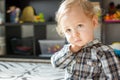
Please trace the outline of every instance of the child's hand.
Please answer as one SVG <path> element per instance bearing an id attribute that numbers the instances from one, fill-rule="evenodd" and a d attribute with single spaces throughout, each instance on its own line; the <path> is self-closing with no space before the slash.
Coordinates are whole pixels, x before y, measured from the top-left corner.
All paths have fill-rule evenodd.
<path id="1" fill-rule="evenodd" d="M 72 45 L 71 43 L 70 50 L 75 53 L 76 52 L 78 52 L 81 48 L 81 46 Z"/>

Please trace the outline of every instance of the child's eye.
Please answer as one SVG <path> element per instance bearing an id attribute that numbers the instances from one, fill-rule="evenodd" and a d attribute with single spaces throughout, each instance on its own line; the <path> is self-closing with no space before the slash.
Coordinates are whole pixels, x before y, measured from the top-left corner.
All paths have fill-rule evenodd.
<path id="1" fill-rule="evenodd" d="M 66 31 L 67 33 L 71 31 L 71 29 L 66 29 Z"/>
<path id="2" fill-rule="evenodd" d="M 79 29 L 80 28 L 84 26 L 81 24 L 78 25 Z"/>

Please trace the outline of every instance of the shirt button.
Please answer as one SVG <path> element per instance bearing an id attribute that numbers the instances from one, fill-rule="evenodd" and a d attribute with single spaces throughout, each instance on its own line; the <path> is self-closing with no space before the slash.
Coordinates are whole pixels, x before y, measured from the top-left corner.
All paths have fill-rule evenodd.
<path id="1" fill-rule="evenodd" d="M 78 56 L 76 60 L 79 64 L 80 62 L 80 58 Z"/>
<path id="2" fill-rule="evenodd" d="M 79 75 L 79 71 L 77 71 L 76 70 L 75 75 Z"/>
<path id="3" fill-rule="evenodd" d="M 77 62 L 80 63 L 80 60 L 78 58 Z"/>

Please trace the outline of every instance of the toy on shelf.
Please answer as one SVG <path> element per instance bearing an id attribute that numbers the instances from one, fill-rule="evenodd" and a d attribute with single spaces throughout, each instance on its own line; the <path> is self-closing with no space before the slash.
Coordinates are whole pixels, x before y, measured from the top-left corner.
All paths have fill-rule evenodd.
<path id="1" fill-rule="evenodd" d="M 36 22 L 45 22 L 44 14 L 43 13 L 39 13 L 39 15 L 36 15 L 35 23 Z"/>
<path id="2" fill-rule="evenodd" d="M 64 46 L 65 42 L 64 40 L 40 40 L 38 41 L 40 46 L 41 54 L 47 54 L 51 55 L 62 48 Z"/>
<path id="3" fill-rule="evenodd" d="M 116 7 L 114 3 L 115 2 L 110 2 L 108 10 L 108 14 L 107 12 L 106 15 L 104 17 L 104 21 L 107 22 L 120 22 L 120 10 L 119 3 Z"/>
<path id="4" fill-rule="evenodd" d="M 10 13 L 10 22 L 13 23 L 18 23 L 19 21 L 20 12 L 20 8 L 19 8 L 15 6 L 10 6 L 8 10 L 7 9 L 7 13 Z"/>
<path id="5" fill-rule="evenodd" d="M 116 21 L 120 22 L 120 11 L 117 11 L 113 14 L 106 14 L 104 18 L 105 21 L 112 21 L 110 22 L 114 21 L 112 22 L 118 22 Z"/>
<path id="6" fill-rule="evenodd" d="M 115 54 L 119 57 L 120 57 L 120 42 L 115 42 L 113 43 L 111 44 L 113 45 L 109 45 L 114 49 Z"/>
<path id="7" fill-rule="evenodd" d="M 108 13 L 110 14 L 114 14 L 116 11 L 116 7 L 114 3 L 115 2 L 110 2 L 109 4 Z"/>
<path id="8" fill-rule="evenodd" d="M 54 53 L 58 51 L 62 48 L 59 44 L 55 44 L 57 45 L 54 45 L 50 47 L 48 47 L 48 52 L 50 53 Z"/>
<path id="9" fill-rule="evenodd" d="M 20 19 L 20 23 L 27 22 L 34 22 L 35 20 L 35 11 L 33 7 L 31 6 L 27 6 L 23 9 L 22 14 Z"/>

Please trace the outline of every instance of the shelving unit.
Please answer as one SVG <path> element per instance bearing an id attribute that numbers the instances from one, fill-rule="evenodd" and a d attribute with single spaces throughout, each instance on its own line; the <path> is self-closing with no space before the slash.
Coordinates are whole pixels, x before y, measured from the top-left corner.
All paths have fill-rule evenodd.
<path id="1" fill-rule="evenodd" d="M 120 30 L 120 23 L 108 23 L 104 22 L 102 25 L 102 40 L 104 44 L 110 45 L 114 42 L 120 42 L 120 38 L 119 34 Z"/>
<path id="2" fill-rule="evenodd" d="M 110 45 L 114 42 L 120 42 L 120 38 L 119 34 L 120 30 L 120 20 L 109 20 L 105 21 L 103 20 L 102 24 L 102 28 L 101 32 L 102 34 L 101 39 L 102 37 L 102 42 L 105 44 Z M 115 5 L 120 4 L 119 1 L 120 0 L 105 0 L 107 1 L 102 1 L 102 5 L 101 6 L 104 12 L 104 14 L 108 12 L 109 3 L 112 2 L 114 2 Z"/>
<path id="3" fill-rule="evenodd" d="M 0 56 L 1 57 L 13 57 L 36 58 L 40 58 L 38 57 L 41 53 L 40 48 L 38 41 L 39 40 L 48 39 L 52 40 L 59 39 L 63 39 L 59 37 L 58 38 L 57 31 L 56 33 L 55 28 L 56 24 L 54 20 L 55 16 L 55 10 L 56 12 L 62 0 L 16 0 L 0 0 L 0 11 L 3 15 L 3 24 L 0 24 L 0 37 L 3 37 L 5 40 L 5 54 Z M 21 23 L 23 24 L 17 23 L 10 23 L 10 16 L 6 12 L 10 6 L 11 6 L 14 5 L 18 7 L 20 7 L 21 11 L 25 8 L 23 7 L 29 6 L 27 5 L 33 6 L 35 10 L 35 14 L 40 14 L 38 13 L 43 12 L 45 16 L 46 22 L 44 23 Z M 95 34 L 98 38 L 98 35 L 100 40 L 105 44 L 107 44 L 109 45 L 114 42 L 119 41 L 120 41 L 120 35 L 119 37 L 120 27 L 119 28 L 120 24 L 119 22 L 106 22 L 102 21 L 101 26 L 102 27 L 99 27 L 98 31 L 95 32 Z M 14 39 L 12 40 L 16 39 L 17 38 L 21 41 L 23 45 L 31 48 L 31 52 L 25 55 L 23 54 L 25 53 L 17 53 L 12 50 L 11 40 Z M 115 1 L 113 0 L 108 1 L 94 0 L 90 0 L 96 2 L 96 1 L 100 2 L 102 9 L 107 10 L 107 6 L 110 1 Z M 119 3 L 119 0 L 116 0 L 115 2 L 116 4 Z"/>
<path id="4" fill-rule="evenodd" d="M 26 1 L 18 0 L 0 0 L 0 4 L 3 4 L 1 5 L 0 6 L 0 12 L 2 12 L 4 16 L 4 20 L 3 23 L 0 24 L 0 31 L 3 31 L 1 32 L 0 33 L 0 37 L 1 35 L 6 39 L 4 40 L 5 44 L 5 51 L 7 52 L 2 55 L 0 55 L 0 57 L 5 57 L 24 58 L 51 58 L 49 57 L 40 57 L 38 56 L 42 54 L 41 53 L 40 46 L 38 42 L 40 40 L 53 39 L 51 40 L 57 39 L 55 38 L 62 39 L 56 35 L 55 29 L 54 31 L 52 28 L 56 29 L 55 28 L 56 24 L 54 20 L 55 14 L 55 12 L 57 9 L 61 0 L 50 0 L 52 1 L 46 0 L 24 0 Z M 33 7 L 35 11 L 35 15 L 39 14 L 40 12 L 44 13 L 46 22 L 43 23 L 39 22 L 38 23 L 34 22 L 16 23 L 11 23 L 10 20 L 10 16 L 7 12 L 10 6 L 14 6 L 19 7 L 21 11 L 21 16 L 23 9 L 27 6 L 31 6 Z M 48 33 L 49 35 L 49 36 L 47 35 Z M 55 37 L 50 37 L 53 36 Z M 53 34 L 50 34 L 51 33 Z"/>

